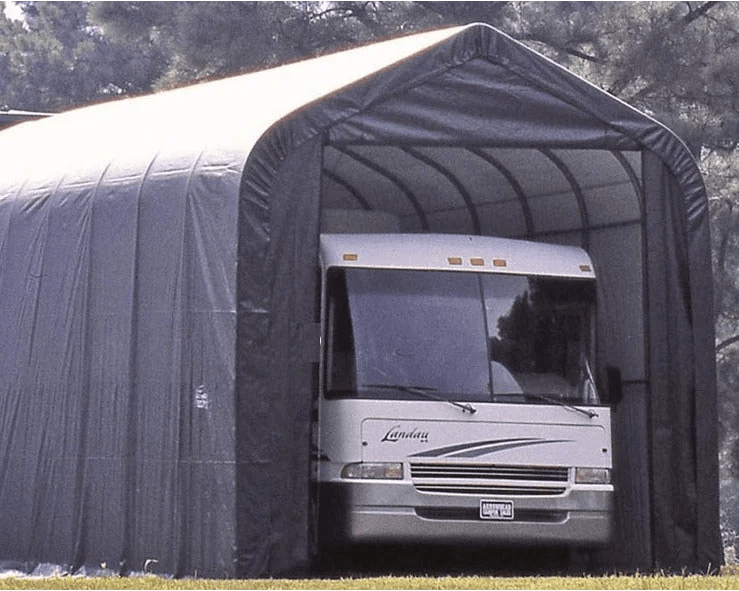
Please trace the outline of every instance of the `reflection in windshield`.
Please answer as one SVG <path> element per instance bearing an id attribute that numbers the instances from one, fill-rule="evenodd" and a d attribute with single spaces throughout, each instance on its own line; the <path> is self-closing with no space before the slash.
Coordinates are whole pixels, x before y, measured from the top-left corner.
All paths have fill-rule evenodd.
<path id="1" fill-rule="evenodd" d="M 328 279 L 325 379 L 327 395 L 401 399 L 414 398 L 402 388 L 372 388 L 372 384 L 410 385 L 434 390 L 437 395 L 460 401 L 507 401 L 541 403 L 543 396 L 566 402 L 598 403 L 588 361 L 592 346 L 591 326 L 594 289 L 592 280 L 472 273 L 373 269 L 331 269 Z"/>
<path id="2" fill-rule="evenodd" d="M 494 390 L 495 394 L 518 393 L 530 393 L 548 395 L 563 399 L 577 400 L 589 393 L 592 397 L 592 388 L 582 391 L 589 382 L 588 357 L 590 350 L 590 303 L 592 299 L 592 283 L 558 278 L 510 276 L 499 275 L 483 277 L 484 289 L 490 336 L 490 358 L 492 362 Z"/>

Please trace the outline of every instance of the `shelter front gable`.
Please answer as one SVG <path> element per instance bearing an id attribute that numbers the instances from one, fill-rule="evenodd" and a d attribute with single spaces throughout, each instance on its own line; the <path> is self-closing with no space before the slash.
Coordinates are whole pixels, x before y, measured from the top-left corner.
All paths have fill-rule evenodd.
<path id="1" fill-rule="evenodd" d="M 502 67 L 483 58 L 476 58 L 385 99 L 374 103 L 330 128 L 329 139 L 331 143 L 355 142 L 445 144 L 524 146 L 624 148 L 637 146 L 617 134 L 599 119 L 545 92 Z"/>

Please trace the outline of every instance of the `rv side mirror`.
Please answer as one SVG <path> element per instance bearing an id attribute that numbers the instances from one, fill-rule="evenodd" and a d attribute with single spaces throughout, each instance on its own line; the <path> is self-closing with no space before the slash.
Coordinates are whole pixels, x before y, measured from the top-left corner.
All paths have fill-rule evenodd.
<path id="1" fill-rule="evenodd" d="M 615 405 L 621 401 L 623 396 L 623 386 L 621 372 L 619 368 L 611 365 L 605 367 L 606 377 L 606 385 L 608 402 Z"/>

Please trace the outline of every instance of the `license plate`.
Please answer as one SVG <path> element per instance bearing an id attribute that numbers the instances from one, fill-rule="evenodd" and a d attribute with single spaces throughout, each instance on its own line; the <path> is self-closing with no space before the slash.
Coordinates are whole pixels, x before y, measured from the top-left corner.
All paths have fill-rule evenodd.
<path id="1" fill-rule="evenodd" d="M 480 500 L 480 518 L 488 520 L 514 520 L 514 506 L 513 501 L 503 500 Z"/>

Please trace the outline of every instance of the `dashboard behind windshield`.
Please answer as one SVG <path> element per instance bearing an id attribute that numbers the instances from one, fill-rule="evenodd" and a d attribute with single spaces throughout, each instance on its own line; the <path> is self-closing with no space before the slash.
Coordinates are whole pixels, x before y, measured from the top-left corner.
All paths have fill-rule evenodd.
<path id="1" fill-rule="evenodd" d="M 328 272 L 326 290 L 326 350 L 324 380 L 327 398 L 353 397 L 387 399 L 418 399 L 420 389 L 451 400 L 542 403 L 542 396 L 569 403 L 598 403 L 592 376 L 594 285 L 593 280 L 504 274 L 384 269 L 334 268 Z"/>

